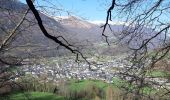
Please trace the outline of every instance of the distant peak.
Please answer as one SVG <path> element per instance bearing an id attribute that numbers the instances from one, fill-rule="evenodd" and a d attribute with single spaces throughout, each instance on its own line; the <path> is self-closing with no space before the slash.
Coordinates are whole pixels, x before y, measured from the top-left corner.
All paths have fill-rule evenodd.
<path id="1" fill-rule="evenodd" d="M 108 23 L 111 25 L 129 25 L 129 23 L 121 21 L 109 21 Z M 103 25 L 107 22 L 105 21 L 100 20 L 97 20 L 93 21 L 89 21 L 90 23 L 98 25 Z"/>
<path id="2" fill-rule="evenodd" d="M 72 16 L 55 16 L 54 19 L 58 21 L 60 21 L 60 23 L 64 24 L 62 25 L 67 25 L 71 27 L 84 28 L 90 28 L 94 26 L 94 24 L 90 23 L 87 21 L 80 17 L 75 16 L 71 15 Z"/>
<path id="3" fill-rule="evenodd" d="M 68 15 L 70 16 L 55 16 L 55 19 L 60 20 L 66 20 L 64 19 L 71 20 L 82 20 L 80 17 L 72 15 Z"/>

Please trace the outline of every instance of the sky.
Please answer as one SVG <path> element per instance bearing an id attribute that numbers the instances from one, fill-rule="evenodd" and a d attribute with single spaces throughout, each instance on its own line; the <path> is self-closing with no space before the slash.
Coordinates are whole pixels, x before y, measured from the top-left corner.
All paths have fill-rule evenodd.
<path id="1" fill-rule="evenodd" d="M 105 6 L 110 2 L 112 1 L 110 0 L 34 0 L 36 1 L 35 4 L 36 5 L 52 6 L 58 8 L 58 9 L 62 9 L 66 11 L 72 12 L 71 14 L 78 16 L 79 16 L 88 20 L 93 21 L 100 20 L 104 21 L 106 17 L 106 11 L 108 10 L 106 10 L 108 6 Z M 65 16 L 66 14 L 67 13 L 62 13 L 62 16 Z M 20 0 L 20 1 L 25 3 L 25 0 Z M 57 14 L 56 15 L 57 17 Z"/>

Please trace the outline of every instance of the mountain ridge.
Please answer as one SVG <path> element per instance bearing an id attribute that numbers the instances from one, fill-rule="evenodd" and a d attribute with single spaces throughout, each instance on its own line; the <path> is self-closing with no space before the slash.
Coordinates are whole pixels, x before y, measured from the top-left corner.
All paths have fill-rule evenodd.
<path id="1" fill-rule="evenodd" d="M 39 10 L 39 13 L 42 19 L 44 25 L 46 29 L 49 33 L 50 34 L 54 36 L 63 36 L 68 42 L 69 43 L 79 48 L 84 46 L 84 48 L 91 48 L 89 47 L 91 44 L 95 44 L 106 43 L 106 42 L 103 38 L 102 34 L 103 28 L 100 28 L 100 26 L 75 16 L 69 16 L 65 17 L 59 16 L 61 17 L 55 16 L 50 16 L 43 13 L 42 14 Z M 23 48 L 12 50 L 11 53 L 13 52 L 17 52 L 16 54 L 22 55 L 26 54 L 26 56 L 29 56 L 28 52 L 35 55 L 40 55 L 55 56 L 59 54 L 63 55 L 69 53 L 65 48 L 61 47 L 58 49 L 59 44 L 57 44 L 53 41 L 45 37 L 42 33 L 32 12 L 29 12 L 26 17 L 26 19 L 23 24 L 19 29 L 18 33 L 19 33 L 15 40 L 11 44 L 12 47 L 22 46 L 26 44 L 33 45 L 39 45 L 36 47 L 31 47 L 29 48 L 30 50 L 27 48 Z M 18 12 L 20 9 L 19 5 L 23 5 L 21 6 L 28 9 L 27 5 L 25 5 L 19 2 L 15 2 L 17 3 L 12 3 L 12 6 L 18 6 L 15 11 L 11 9 L 10 14 L 14 15 L 16 17 L 14 17 L 9 20 L 6 16 L 11 16 L 6 11 L 0 12 L 1 20 L 0 19 L 1 23 L 0 27 L 11 30 L 15 27 L 15 24 L 13 24 L 13 20 L 15 22 L 19 22 L 20 19 L 23 14 L 22 13 L 23 11 Z M 121 32 L 124 26 L 122 25 L 117 24 L 113 24 L 112 26 L 111 24 L 112 31 L 107 27 L 104 34 L 105 34 L 109 37 L 109 42 L 115 41 L 113 40 L 119 39 L 119 36 L 118 36 Z M 119 43 L 126 45 L 125 43 L 128 41 L 129 37 L 127 37 L 121 42 Z M 0 35 L 2 36 L 0 37 L 5 37 L 6 35 L 3 31 Z M 117 45 L 116 48 L 112 49 L 114 52 L 114 49 L 118 49 L 122 46 Z M 4 6 L 6 5 L 3 5 L 3 7 L 7 8 L 10 7 L 7 3 L 7 7 Z M 2 6 L 2 3 L 3 2 L 0 2 L 0 6 Z M 0 38 L 0 40 L 4 41 L 3 40 L 3 38 Z M 65 41 L 61 39 L 62 42 L 66 42 Z M 54 49 L 49 51 L 48 52 L 49 49 Z M 9 52 L 7 53 L 4 54 L 9 54 Z M 1 28 L 0 31 L 2 31 Z M 148 29 L 147 32 L 149 32 Z M 107 52 L 107 50 L 104 51 Z M 3 14 L 5 13 L 6 15 Z M 136 42 L 132 43 L 133 44 Z M 43 52 L 38 52 L 41 51 Z"/>

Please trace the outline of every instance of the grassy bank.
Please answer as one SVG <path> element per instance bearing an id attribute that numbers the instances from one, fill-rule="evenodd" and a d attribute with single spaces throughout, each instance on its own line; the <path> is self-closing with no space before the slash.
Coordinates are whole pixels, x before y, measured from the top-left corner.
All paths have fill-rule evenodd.
<path id="1" fill-rule="evenodd" d="M 7 99 L 12 100 L 64 100 L 64 97 L 55 95 L 51 93 L 41 92 L 26 92 L 24 93 L 14 93 L 7 97 L 1 97 L 0 100 L 7 100 L 5 99 L 9 100 Z"/>
<path id="2" fill-rule="evenodd" d="M 63 81 L 57 86 L 57 90 L 53 95 L 53 92 L 49 92 L 48 83 L 44 84 L 41 84 L 41 87 L 37 88 L 33 87 L 35 86 L 35 84 L 32 83 L 36 81 L 30 82 L 34 85 L 33 86 L 28 86 L 31 88 L 29 88 L 27 87 L 29 92 L 21 93 L 14 93 L 9 96 L 8 97 L 12 100 L 29 100 L 27 99 L 36 100 L 106 100 L 109 98 L 115 98 L 112 100 L 122 100 L 126 98 L 133 98 L 134 96 L 130 91 L 132 91 L 136 88 L 134 85 L 130 84 L 126 81 L 122 80 L 118 78 L 113 78 L 113 83 L 111 84 L 104 82 L 106 81 L 92 80 L 74 80 L 72 79 L 67 81 Z M 154 97 L 155 93 L 159 93 L 159 91 L 151 87 L 146 87 L 148 86 L 141 88 L 141 92 L 147 95 L 152 95 L 150 96 Z M 50 84 L 51 91 L 53 91 L 56 85 L 51 88 L 52 87 L 51 85 L 53 84 Z M 127 90 L 130 92 L 128 94 L 124 95 L 123 94 L 127 93 Z M 122 87 L 126 87 L 126 92 Z M 40 84 L 36 82 L 36 87 L 37 86 Z M 1 96 L 0 100 L 3 100 Z M 43 92 L 41 88 L 44 88 L 43 90 Z M 32 90 L 31 87 L 33 88 Z M 45 88 L 43 87 L 47 87 Z M 130 100 L 132 99 L 128 99 Z M 35 90 L 36 89 L 38 90 Z M 48 90 L 45 90 L 46 89 Z"/>

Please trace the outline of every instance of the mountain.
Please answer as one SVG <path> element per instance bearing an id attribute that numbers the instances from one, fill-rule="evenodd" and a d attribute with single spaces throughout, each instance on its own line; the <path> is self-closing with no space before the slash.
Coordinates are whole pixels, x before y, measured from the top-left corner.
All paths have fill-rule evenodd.
<path id="1" fill-rule="evenodd" d="M 70 33 L 74 34 L 74 37 L 76 37 L 80 40 L 82 41 L 86 41 L 86 40 L 94 43 L 97 42 L 103 41 L 102 40 L 102 28 L 101 28 L 97 25 L 93 24 L 78 17 L 72 16 L 63 17 L 59 16 L 58 18 L 58 16 L 54 18 L 57 21 L 61 23 L 59 24 L 62 24 Z"/>
<path id="2" fill-rule="evenodd" d="M 107 55 L 120 55 L 128 51 L 129 50 L 126 45 L 119 43 L 121 44 L 115 44 L 111 43 L 117 40 L 116 34 L 122 30 L 123 26 L 124 25 L 116 25 L 116 24 L 111 26 L 113 30 L 112 31 L 107 27 L 104 34 L 106 34 L 108 37 L 108 39 L 111 44 L 111 46 L 108 46 L 105 40 L 105 37 L 102 36 L 103 27 L 102 29 L 101 26 L 104 23 L 98 24 L 88 21 L 85 20 L 76 16 L 58 16 L 54 17 L 54 19 L 59 22 L 68 30 L 69 30 L 69 33 L 74 34 L 74 37 L 80 40 L 82 44 L 83 41 L 87 41 L 93 44 L 94 45 L 87 48 L 91 48 L 95 49 L 95 53 L 97 53 Z"/>
<path id="3" fill-rule="evenodd" d="M 122 40 L 118 43 L 120 43 L 124 44 L 131 48 L 137 49 L 138 48 L 142 45 L 143 41 L 146 41 L 153 37 L 154 37 L 147 45 L 148 49 L 152 50 L 153 49 L 161 47 L 164 43 L 169 41 L 170 40 L 170 36 L 167 35 L 167 36 L 163 33 L 160 34 L 155 37 L 154 36 L 158 33 L 159 29 L 158 28 L 156 32 L 154 29 L 142 26 L 134 25 L 130 25 L 130 22 L 129 22 L 109 21 L 110 27 L 114 36 L 117 40 L 121 39 Z M 105 21 L 93 21 L 91 22 L 97 25 L 101 26 L 105 24 Z M 121 38 L 124 37 L 123 39 Z"/>
<path id="4" fill-rule="evenodd" d="M 68 17 L 58 16 L 52 17 L 41 12 L 39 12 L 43 22 L 43 24 L 47 30 L 51 35 L 58 36 L 62 36 L 71 44 L 78 47 L 81 51 L 83 48 L 90 49 L 95 48 L 95 50 L 99 50 L 101 54 L 106 54 L 108 51 L 109 55 L 111 51 L 118 50 L 118 49 L 123 46 L 115 45 L 113 47 L 109 47 L 105 46 L 101 48 L 97 46 L 104 43 L 106 44 L 106 43 L 102 36 L 102 31 L 103 29 L 98 25 L 94 24 L 75 16 L 66 16 Z M 55 56 L 69 54 L 68 50 L 62 47 L 58 48 L 58 44 L 49 39 L 43 35 L 39 27 L 35 18 L 31 11 L 29 11 L 23 23 L 16 32 L 17 33 L 16 37 L 12 40 L 11 41 L 10 45 L 5 50 L 2 55 L 7 56 L 17 56 L 24 57 L 43 56 Z M 1 19 L 0 20 L 1 24 L 0 25 L 0 43 L 1 45 L 3 40 L 4 42 L 5 37 L 9 35 L 9 34 L 16 26 L 21 19 L 23 15 L 27 8 L 28 9 L 27 5 L 23 4 L 16 0 L 1 0 L 0 3 L 0 11 L 1 9 L 0 15 Z M 109 29 L 106 29 L 105 34 L 110 35 L 109 38 L 111 40 L 116 38 Z M 115 30 L 123 26 L 116 25 L 111 27 Z M 64 42 L 64 40 L 60 39 Z"/>
<path id="5" fill-rule="evenodd" d="M 16 32 L 17 34 L 13 41 L 12 39 L 10 44 L 3 54 L 3 55 L 8 56 L 8 55 L 17 56 L 27 57 L 30 56 L 30 57 L 35 55 L 36 56 L 53 56 L 58 55 L 58 51 L 62 54 L 66 53 L 65 48 L 64 50 L 61 46 L 60 49 L 60 50 L 57 51 L 56 49 L 58 45 L 51 40 L 44 36 L 39 28 L 39 27 L 36 20 L 35 20 L 34 16 L 30 10 L 28 14 L 27 14 L 25 19 L 26 19 Z M 0 1 L 0 8 L 2 8 L 0 14 L 1 19 L 0 20 L 1 24 L 0 25 L 0 44 L 2 44 L 2 42 L 16 26 L 18 23 L 22 18 L 24 12 L 28 9 L 27 5 L 26 5 L 14 0 L 4 0 Z M 66 37 L 66 38 L 70 44 L 73 44 L 78 41 L 74 39 L 74 40 L 69 37 L 72 35 L 68 34 L 67 29 L 66 29 L 58 22 L 42 13 L 40 13 L 43 23 L 45 27 L 49 33 L 55 36 L 61 36 Z"/>
<path id="6" fill-rule="evenodd" d="M 25 11 L 23 10 L 28 7 L 25 6 L 25 4 L 21 3 L 17 0 L 0 0 L 0 5 L 1 9 L 12 10 L 19 11 L 17 12 L 21 11 Z"/>
<path id="7" fill-rule="evenodd" d="M 43 56 L 51 56 L 64 55 L 70 53 L 65 48 L 61 47 L 58 48 L 58 44 L 49 39 L 43 35 L 31 11 L 27 14 L 25 19 L 26 19 L 16 32 L 17 34 L 10 44 L 1 55 L 6 56 L 19 56 L 24 57 Z M 16 0 L 1 0 L 0 3 L 0 18 L 1 16 L 0 23 L 0 45 L 3 43 L 1 42 L 5 40 L 5 37 L 9 36 L 10 32 L 16 27 L 18 23 L 22 18 L 24 12 L 28 9 L 27 5 L 21 3 Z M 70 44 L 74 44 L 75 46 L 84 45 L 88 43 L 82 43 L 82 41 L 85 41 L 84 36 L 87 40 L 86 36 L 93 36 L 90 34 L 85 34 L 89 32 L 87 32 L 81 33 L 85 30 L 80 30 L 84 28 L 68 27 L 70 26 L 64 25 L 59 21 L 55 19 L 40 12 L 39 12 L 46 30 L 52 35 L 57 36 L 63 36 Z M 83 38 L 82 36 L 81 34 L 83 34 Z M 64 40 L 60 39 L 64 42 Z M 76 30 L 78 31 L 73 31 Z M 76 34 L 79 33 L 78 35 Z"/>

